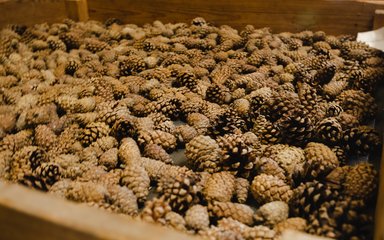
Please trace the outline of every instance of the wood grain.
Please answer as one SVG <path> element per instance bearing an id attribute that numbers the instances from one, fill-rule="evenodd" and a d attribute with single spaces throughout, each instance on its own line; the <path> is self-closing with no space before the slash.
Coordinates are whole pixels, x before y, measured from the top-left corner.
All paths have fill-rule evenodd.
<path id="1" fill-rule="evenodd" d="M 67 16 L 68 14 L 68 18 L 70 18 L 76 21 L 87 21 L 89 18 L 87 2 L 87 0 L 67 0 L 65 1 Z"/>
<path id="2" fill-rule="evenodd" d="M 111 17 L 116 17 L 121 19 L 127 23 L 132 23 L 140 25 L 153 22 L 155 20 L 159 20 L 165 23 L 170 22 L 190 22 L 195 16 L 201 16 L 216 25 L 221 25 L 225 24 L 240 29 L 248 24 L 252 24 L 256 27 L 269 27 L 275 32 L 290 31 L 295 32 L 305 30 L 321 30 L 325 31 L 329 34 L 354 34 L 360 31 L 366 31 L 372 29 L 374 12 L 379 6 L 384 6 L 384 1 L 325 0 L 317 1 L 296 0 L 286 1 L 273 0 L 267 1 L 256 0 L 252 1 L 246 0 L 239 0 L 235 1 L 229 0 L 214 1 L 198 0 L 191 1 L 181 0 L 110 0 L 107 5 L 104 0 L 88 0 L 90 18 L 103 21 Z"/>
<path id="3" fill-rule="evenodd" d="M 104 240 L 144 240 L 155 239 L 180 240 L 178 239 L 192 240 L 196 238 L 179 233 L 172 230 L 141 222 L 132 220 L 126 217 L 108 213 L 103 211 L 56 198 L 50 195 L 25 188 L 21 186 L 0 183 L 0 239 L 15 240 L 23 240 L 27 239 L 32 240 Z"/>
<path id="4" fill-rule="evenodd" d="M 0 2 L 0 28 L 8 24 L 15 23 L 30 25 L 34 24 L 47 22 L 50 23 L 59 22 L 67 17 L 65 5 L 65 0 L 4 0 Z"/>

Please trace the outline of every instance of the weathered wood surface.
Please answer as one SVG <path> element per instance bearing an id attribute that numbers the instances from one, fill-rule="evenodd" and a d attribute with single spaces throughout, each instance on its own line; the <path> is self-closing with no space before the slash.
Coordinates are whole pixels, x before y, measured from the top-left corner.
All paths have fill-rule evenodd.
<path id="1" fill-rule="evenodd" d="M 190 22 L 195 16 L 201 16 L 216 25 L 221 25 L 226 24 L 234 27 L 240 29 L 248 24 L 252 24 L 256 27 L 269 27 L 275 32 L 290 31 L 295 32 L 305 30 L 322 30 L 330 34 L 355 34 L 362 31 L 367 31 L 372 29 L 375 9 L 379 8 L 384 5 L 384 1 L 326 0 L 313 1 L 301 0 L 292 0 L 288 1 L 272 0 L 267 1 L 261 0 L 236 0 L 238 1 L 228 0 L 213 1 L 199 0 L 190 1 L 182 0 L 112 0 L 107 3 L 103 0 L 88 0 L 89 12 L 90 18 L 103 21 L 111 17 L 121 18 L 124 22 L 141 25 L 159 20 L 165 23 L 170 22 Z"/>
<path id="2" fill-rule="evenodd" d="M 0 182 L 0 239 L 15 240 L 23 240 L 27 239 L 32 240 L 104 240 L 159 240 L 163 239 L 172 240 L 179 240 L 181 239 L 190 240 L 197 239 L 165 228 L 141 222 L 132 220 L 126 217 L 105 212 L 100 210 L 53 197 L 53 196 L 13 184 L 5 184 Z"/>
<path id="3" fill-rule="evenodd" d="M 46 22 L 50 23 L 59 22 L 66 18 L 67 14 L 65 4 L 65 0 L 0 0 L 0 28 L 8 24 L 14 23 L 30 25 L 40 23 Z"/>

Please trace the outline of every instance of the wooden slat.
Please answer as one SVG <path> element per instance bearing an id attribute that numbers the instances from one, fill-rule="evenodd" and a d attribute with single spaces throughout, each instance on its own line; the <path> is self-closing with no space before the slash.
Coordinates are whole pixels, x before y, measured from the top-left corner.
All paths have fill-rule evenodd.
<path id="1" fill-rule="evenodd" d="M 384 9 L 377 9 L 376 11 L 375 9 L 374 21 L 373 25 L 373 29 L 377 29 L 383 27 L 384 27 Z"/>
<path id="2" fill-rule="evenodd" d="M 374 10 L 379 6 L 384 6 L 384 2 L 376 1 L 360 2 L 348 0 L 311 1 L 303 0 L 282 1 L 276 0 L 271 0 L 267 1 L 257 0 L 252 1 L 246 0 L 239 0 L 235 1 L 231 0 L 212 1 L 200 0 L 189 1 L 183 0 L 110 0 L 107 5 L 104 0 L 88 0 L 90 18 L 103 21 L 110 17 L 116 17 L 121 19 L 127 23 L 132 23 L 140 25 L 153 22 L 155 20 L 159 20 L 165 23 L 170 22 L 190 22 L 195 16 L 201 16 L 205 18 L 216 25 L 226 24 L 234 27 L 240 29 L 248 24 L 252 24 L 256 27 L 271 27 L 274 32 L 289 31 L 295 32 L 305 30 L 323 30 L 330 34 L 338 34 L 345 33 L 354 34 L 360 31 L 366 31 L 372 29 Z"/>
<path id="3" fill-rule="evenodd" d="M 126 217 L 108 213 L 100 210 L 53 197 L 47 194 L 28 189 L 22 186 L 5 184 L 0 182 L 0 239 L 15 240 L 23 240 L 27 239 L 32 240 L 104 240 L 143 240 L 156 239 L 178 240 L 180 239 L 191 240 L 197 239 L 171 230 L 142 222 L 132 220 Z"/>
<path id="4" fill-rule="evenodd" d="M 66 0 L 66 9 L 68 17 L 76 21 L 87 21 L 89 17 L 88 12 L 87 0 Z"/>
<path id="5" fill-rule="evenodd" d="M 4 26 L 11 23 L 16 23 L 29 25 L 46 22 L 50 23 L 59 22 L 67 17 L 65 6 L 65 0 L 24 0 L 2 0 L 0 3 L 0 27 Z"/>

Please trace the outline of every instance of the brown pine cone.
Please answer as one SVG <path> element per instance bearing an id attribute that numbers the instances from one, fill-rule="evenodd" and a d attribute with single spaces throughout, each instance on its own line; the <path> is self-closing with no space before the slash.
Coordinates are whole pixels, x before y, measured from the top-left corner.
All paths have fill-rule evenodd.
<path id="1" fill-rule="evenodd" d="M 347 174 L 351 169 L 351 166 L 344 166 L 342 167 L 338 167 L 332 170 L 325 178 L 325 184 L 332 189 L 335 189 L 339 191 L 343 189 L 343 184 L 345 183 L 345 179 Z"/>
<path id="2" fill-rule="evenodd" d="M 86 49 L 90 51 L 90 52 L 95 53 L 99 52 L 106 48 L 108 45 L 107 43 L 100 41 L 95 38 L 86 38 L 88 39 L 84 39 L 85 50 Z"/>
<path id="3" fill-rule="evenodd" d="M 165 175 L 159 179 L 157 188 L 156 190 L 165 197 L 165 199 L 169 201 L 169 203 L 173 210 L 177 212 L 181 212 L 185 211 L 194 203 L 198 200 L 198 190 L 196 184 L 199 180 L 197 175 L 192 172 L 188 172 L 184 173 L 180 173 L 175 175 L 168 175 L 170 174 Z"/>
<path id="4" fill-rule="evenodd" d="M 147 144 L 144 149 L 143 156 L 163 162 L 167 164 L 172 164 L 173 162 L 173 160 L 169 154 L 160 146 L 156 144 Z"/>
<path id="5" fill-rule="evenodd" d="M 149 193 L 150 184 L 150 180 L 148 174 L 145 169 L 145 168 L 141 166 L 138 164 L 132 164 L 127 166 L 126 166 L 121 175 L 120 184 L 126 186 L 131 190 L 132 190 L 136 197 L 139 202 L 145 202 L 146 199 Z"/>
<path id="6" fill-rule="evenodd" d="M 331 145 L 339 143 L 342 137 L 342 128 L 340 124 L 337 120 L 337 119 L 333 117 L 328 117 L 330 118 L 326 118 L 321 121 L 317 123 L 315 131 L 316 133 L 316 137 L 322 142 L 326 144 L 331 144 Z"/>
<path id="7" fill-rule="evenodd" d="M 288 202 L 291 198 L 293 193 L 289 185 L 287 185 L 284 181 L 277 177 L 272 175 L 260 174 L 254 178 L 251 184 L 251 192 L 255 200 L 261 204 L 273 201 L 281 201 Z"/>
<path id="8" fill-rule="evenodd" d="M 102 122 L 94 122 L 89 124 L 82 130 L 82 131 L 80 135 L 80 139 L 83 145 L 87 146 L 91 144 L 93 142 L 102 137 L 110 135 L 109 134 L 110 130 L 109 126 Z"/>
<path id="9" fill-rule="evenodd" d="M 191 140 L 186 146 L 185 155 L 189 164 L 197 170 L 206 171 L 212 173 L 219 171 L 220 169 L 219 163 L 221 156 L 220 154 L 221 152 L 220 148 L 216 141 L 208 136 L 199 135 Z"/>
<path id="10" fill-rule="evenodd" d="M 183 145 L 190 142 L 192 139 L 199 135 L 196 129 L 189 125 L 186 124 L 182 125 L 176 126 L 175 131 L 176 136 L 179 143 Z"/>
<path id="11" fill-rule="evenodd" d="M 160 98 L 159 100 L 151 102 L 145 106 L 144 111 L 146 115 L 148 115 L 152 113 L 160 112 L 164 114 L 166 116 L 172 119 L 176 119 L 179 116 L 180 112 L 180 107 L 181 103 L 177 98 L 167 97 L 163 97 L 165 98 Z"/>
<path id="12" fill-rule="evenodd" d="M 305 162 L 305 157 L 304 150 L 298 147 L 291 146 L 280 144 L 275 144 L 277 145 L 272 145 L 266 148 L 263 154 L 264 157 L 270 158 L 278 164 L 285 172 L 287 180 L 289 180 L 296 172 L 302 168 Z M 274 166 L 270 163 L 271 164 L 264 166 L 267 168 L 276 169 L 272 172 L 268 174 L 274 175 L 282 171 L 275 168 L 270 168 Z M 280 174 L 275 176 L 282 176 Z M 275 174 L 271 173 L 275 172 Z"/>
<path id="13" fill-rule="evenodd" d="M 276 235 L 275 231 L 268 228 L 268 227 L 260 225 L 252 227 L 250 227 L 238 221 L 231 218 L 224 218 L 218 221 L 218 227 L 221 229 L 228 231 L 232 231 L 237 233 L 241 235 L 243 239 L 247 239 L 248 240 L 252 239 L 269 240 L 275 239 Z"/>
<path id="14" fill-rule="evenodd" d="M 159 124 L 154 126 L 154 130 L 160 130 L 164 132 L 171 133 L 169 134 L 175 135 L 176 126 L 175 125 L 173 121 L 166 121 L 164 122 L 163 122 Z"/>
<path id="15" fill-rule="evenodd" d="M 304 231 L 307 229 L 307 221 L 304 219 L 300 217 L 292 217 L 276 224 L 274 228 L 277 234 L 281 234 L 284 231 L 288 229 L 305 232 Z"/>
<path id="16" fill-rule="evenodd" d="M 374 197 L 378 184 L 378 174 L 373 165 L 369 163 L 362 162 L 356 165 L 352 166 L 345 176 L 344 189 L 344 193 L 354 199 L 359 199 L 366 201 L 371 199 Z"/>
<path id="17" fill-rule="evenodd" d="M 305 154 L 306 161 L 304 165 L 302 176 L 308 178 L 320 178 L 325 176 L 331 171 L 339 165 L 339 162 L 336 155 L 330 148 L 323 144 L 319 143 L 312 142 L 308 143 L 304 150 Z"/>
<path id="18" fill-rule="evenodd" d="M 182 71 L 177 74 L 174 84 L 176 87 L 180 87 L 184 86 L 193 91 L 196 87 L 197 83 L 197 81 L 196 77 L 194 73 L 189 71 Z"/>
<path id="19" fill-rule="evenodd" d="M 373 97 L 370 95 L 359 90 L 346 90 L 339 95 L 336 100 L 344 110 L 345 112 L 355 116 L 358 120 L 363 122 L 371 120 L 376 113 L 377 106 Z"/>
<path id="20" fill-rule="evenodd" d="M 250 188 L 250 184 L 248 180 L 244 178 L 236 178 L 235 181 L 235 195 L 237 202 L 241 203 L 245 203 L 247 201 L 248 197 L 249 190 Z"/>
<path id="21" fill-rule="evenodd" d="M 336 118 L 338 122 L 339 122 L 341 126 L 344 131 L 351 128 L 357 127 L 359 124 L 359 123 L 358 119 L 354 116 L 350 114 L 345 112 L 341 112 Z"/>
<path id="22" fill-rule="evenodd" d="M 223 136 L 219 136 L 216 140 L 221 150 L 221 157 L 222 155 L 221 162 L 224 170 L 230 171 L 237 175 L 248 177 L 249 173 L 253 168 L 253 162 L 249 160 L 249 154 L 252 150 L 250 146 L 248 146 L 243 138 L 241 134 L 227 134 Z"/>
<path id="23" fill-rule="evenodd" d="M 268 120 L 267 120 L 265 116 L 260 114 L 254 121 L 254 123 L 253 127 L 251 131 L 255 133 L 258 137 L 259 138 L 261 143 L 264 144 L 276 144 L 280 142 L 281 142 L 281 134 L 277 125 L 272 123 Z"/>
<path id="24" fill-rule="evenodd" d="M 264 174 L 271 175 L 275 176 L 284 181 L 288 180 L 287 179 L 286 175 L 286 171 L 282 168 L 279 165 L 276 161 L 270 158 L 264 157 L 260 157 L 262 158 L 256 158 L 254 162 L 255 166 L 255 171 L 259 174 Z"/>
<path id="25" fill-rule="evenodd" d="M 333 190 L 329 187 L 317 181 L 312 181 L 314 182 L 309 182 L 303 183 L 293 191 L 293 196 L 289 202 L 291 214 L 294 216 L 302 217 L 308 219 L 309 215 L 319 208 L 324 202 L 327 202 L 337 198 L 339 195 L 338 191 Z"/>
<path id="26" fill-rule="evenodd" d="M 344 148 L 348 153 L 355 154 L 367 154 L 376 149 L 380 146 L 381 142 L 379 135 L 377 131 L 371 127 L 362 125 L 358 127 L 349 129 L 343 132 L 343 140 Z"/>
<path id="27" fill-rule="evenodd" d="M 327 107 L 326 114 L 329 117 L 336 117 L 338 116 L 344 111 L 342 107 L 336 102 L 329 102 Z"/>
<path id="28" fill-rule="evenodd" d="M 197 231 L 202 230 L 208 229 L 209 227 L 210 222 L 209 217 L 208 210 L 206 206 L 198 205 L 194 205 L 187 210 L 185 214 L 185 219 L 187 227 L 197 230 Z"/>
<path id="29" fill-rule="evenodd" d="M 61 40 L 58 37 L 54 36 L 50 36 L 47 38 L 47 42 L 50 49 L 55 50 L 60 50 L 64 52 L 68 51 L 67 50 L 66 44 Z"/>
<path id="30" fill-rule="evenodd" d="M 140 57 L 136 55 L 131 55 L 128 57 L 123 61 L 119 62 L 120 75 L 123 76 L 129 76 L 133 74 L 138 73 L 146 69 L 147 67 L 147 65 L 145 61 Z"/>
<path id="31" fill-rule="evenodd" d="M 204 197 L 205 195 L 206 200 L 211 201 L 229 202 L 232 198 L 235 192 L 235 178 L 232 174 L 228 172 L 222 171 L 223 172 L 214 173 L 209 177 L 205 184 L 203 191 Z"/>
<path id="32" fill-rule="evenodd" d="M 301 103 L 307 111 L 310 111 L 314 109 L 314 108 L 317 104 L 318 100 L 317 93 L 316 89 L 311 87 L 309 84 L 305 83 L 298 82 L 297 84 L 298 88 L 298 95 Z"/>
<path id="33" fill-rule="evenodd" d="M 130 117 L 118 117 L 114 123 L 111 128 L 111 135 L 113 136 L 118 140 L 120 140 L 126 137 L 136 137 L 137 133 L 138 130 L 134 119 Z M 107 122 L 112 120 L 112 118 L 111 120 L 109 116 Z"/>
<path id="34" fill-rule="evenodd" d="M 98 161 L 98 164 L 101 165 L 105 166 L 108 169 L 115 169 L 118 163 L 118 149 L 116 148 L 112 148 L 108 150 L 101 155 Z"/>
<path id="35" fill-rule="evenodd" d="M 302 110 L 297 110 L 299 109 L 288 112 L 287 115 L 278 120 L 277 125 L 282 135 L 282 139 L 286 142 L 293 145 L 305 145 L 312 138 L 313 134 L 313 126 L 312 122 L 310 118 L 306 117 Z"/>
<path id="36" fill-rule="evenodd" d="M 81 40 L 79 36 L 77 36 L 77 34 L 69 32 L 70 33 L 64 33 L 60 35 L 59 36 L 60 40 L 64 42 L 68 51 L 72 49 L 77 49 L 79 48 L 81 44 Z"/>
<path id="37" fill-rule="evenodd" d="M 137 200 L 135 196 L 131 190 L 126 187 L 122 186 L 114 185 L 108 185 L 107 189 L 109 193 L 109 199 L 108 199 L 111 203 L 112 207 L 116 209 L 115 212 L 125 214 L 131 216 L 136 216 L 138 213 L 138 207 Z"/>
<path id="38" fill-rule="evenodd" d="M 345 198 L 343 199 L 324 202 L 321 207 L 310 216 L 309 221 L 310 223 L 307 231 L 312 234 L 339 239 L 371 239 L 373 217 L 368 213 L 364 202 L 360 200 L 355 200 L 351 198 Z"/>
<path id="39" fill-rule="evenodd" d="M 223 135 L 227 133 L 234 133 L 240 131 L 242 131 L 246 129 L 246 122 L 241 118 L 237 112 L 232 109 L 228 109 L 221 113 L 219 114 L 214 121 L 211 121 L 211 125 L 209 129 L 210 133 L 215 136 L 219 135 Z"/>
<path id="40" fill-rule="evenodd" d="M 141 155 L 140 150 L 135 140 L 131 138 L 124 138 L 121 142 L 119 147 L 118 154 L 120 161 L 128 166 L 134 164 L 135 164 L 140 161 Z"/>
<path id="41" fill-rule="evenodd" d="M 208 207 L 209 215 L 215 219 L 227 218 L 231 218 L 247 225 L 252 225 L 254 221 L 253 216 L 254 212 L 252 208 L 247 205 L 238 203 L 226 202 L 221 202 L 215 201 L 213 202 L 208 204 Z"/>
<path id="42" fill-rule="evenodd" d="M 287 203 L 279 201 L 275 201 L 264 204 L 258 210 L 256 210 L 255 215 L 254 217 L 256 222 L 264 223 L 266 225 L 272 227 L 276 225 L 278 223 L 283 221 L 287 219 L 289 214 L 289 207 Z"/>
<path id="43" fill-rule="evenodd" d="M 173 151 L 176 147 L 176 137 L 170 133 L 164 132 L 160 130 L 140 130 L 138 133 L 138 138 L 137 142 L 142 146 L 145 146 L 149 144 L 156 144 L 160 146 L 167 151 Z"/>
<path id="44" fill-rule="evenodd" d="M 38 147 L 34 146 L 26 146 L 15 152 L 12 157 L 12 161 L 10 163 L 10 175 L 11 179 L 15 181 L 23 179 L 24 176 L 32 176 L 34 171 L 44 163 L 48 162 L 48 159 L 45 151 Z"/>
<path id="45" fill-rule="evenodd" d="M 191 126 L 195 128 L 198 133 L 198 134 L 203 135 L 207 132 L 208 128 L 210 125 L 210 121 L 205 115 L 198 113 L 189 113 L 187 117 L 187 123 Z"/>
<path id="46" fill-rule="evenodd" d="M 33 132 L 32 130 L 22 130 L 14 134 L 10 134 L 4 137 L 0 142 L 0 150 L 2 151 L 6 150 L 10 150 L 13 152 L 15 152 L 25 146 L 31 145 Z"/>
<path id="47" fill-rule="evenodd" d="M 40 178 L 48 185 L 52 185 L 60 179 L 61 171 L 60 172 L 60 167 L 58 164 L 52 163 L 43 163 L 37 167 L 34 172 Z"/>
<path id="48" fill-rule="evenodd" d="M 219 228 L 215 226 L 213 226 L 209 228 L 210 229 L 199 231 L 199 233 L 200 237 L 204 239 L 214 240 L 218 239 L 235 240 L 241 240 L 245 239 L 241 236 L 241 234 L 230 230 L 226 230 Z"/>
<path id="49" fill-rule="evenodd" d="M 165 218 L 166 214 L 172 211 L 172 210 L 169 204 L 163 197 L 159 198 L 155 198 L 151 200 L 146 201 L 145 205 L 143 209 L 140 214 L 141 219 L 147 222 L 155 223 L 157 222 L 163 224 L 165 224 Z"/>
<path id="50" fill-rule="evenodd" d="M 339 163 L 340 166 L 344 166 L 348 164 L 349 162 L 349 157 L 348 157 L 346 152 L 342 147 L 338 146 L 334 146 L 334 147 L 330 149 L 334 152 L 338 159 Z"/>
<path id="51" fill-rule="evenodd" d="M 300 100 L 296 97 L 283 93 L 273 92 L 273 95 L 263 104 L 262 105 L 260 109 L 260 112 L 267 117 L 267 119 L 273 122 L 288 114 L 288 112 L 294 109 L 300 104 Z"/>
<path id="52" fill-rule="evenodd" d="M 208 88 L 206 92 L 206 97 L 205 99 L 211 102 L 219 104 L 229 103 L 231 100 L 231 95 L 229 89 L 222 85 L 212 83 Z"/>

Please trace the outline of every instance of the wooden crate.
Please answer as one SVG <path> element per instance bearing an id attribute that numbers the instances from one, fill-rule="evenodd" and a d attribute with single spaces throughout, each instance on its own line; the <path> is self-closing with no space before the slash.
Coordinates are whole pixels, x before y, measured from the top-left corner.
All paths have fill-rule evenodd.
<path id="1" fill-rule="evenodd" d="M 288 31 L 295 32 L 305 30 L 322 30 L 330 34 L 355 34 L 362 31 L 367 31 L 384 26 L 383 11 L 378 9 L 384 9 L 384 1 L 360 0 L 339 0 L 317 1 L 298 0 L 284 1 L 273 0 L 265 1 L 239 0 L 235 1 L 229 0 L 214 1 L 198 0 L 191 1 L 181 0 L 56 0 L 0 0 L 0 27 L 13 23 L 17 23 L 29 25 L 46 22 L 50 23 L 59 22 L 65 18 L 83 21 L 90 19 L 103 21 L 111 17 L 117 17 L 128 23 L 134 23 L 140 25 L 158 20 L 165 22 L 188 22 L 196 16 L 201 16 L 216 25 L 226 24 L 240 29 L 248 24 L 252 24 L 256 27 L 269 27 L 275 32 Z M 67 201 L 17 185 L 0 183 L 0 239 L 16 240 L 25 238 L 42 240 L 47 239 L 88 239 L 92 240 L 111 239 L 149 240 L 153 239 L 198 239 L 195 237 L 189 236 L 153 225 L 136 221 L 124 216 L 109 213 L 83 205 Z M 375 240 L 384 240 L 384 192 L 380 190 L 376 212 Z M 282 240 L 295 239 L 324 239 L 287 231 Z M 384 87 L 382 91 L 380 119 L 384 123 Z M 384 188 L 384 178 L 380 178 L 380 189 Z M 384 163 L 380 170 L 384 173 Z"/>

